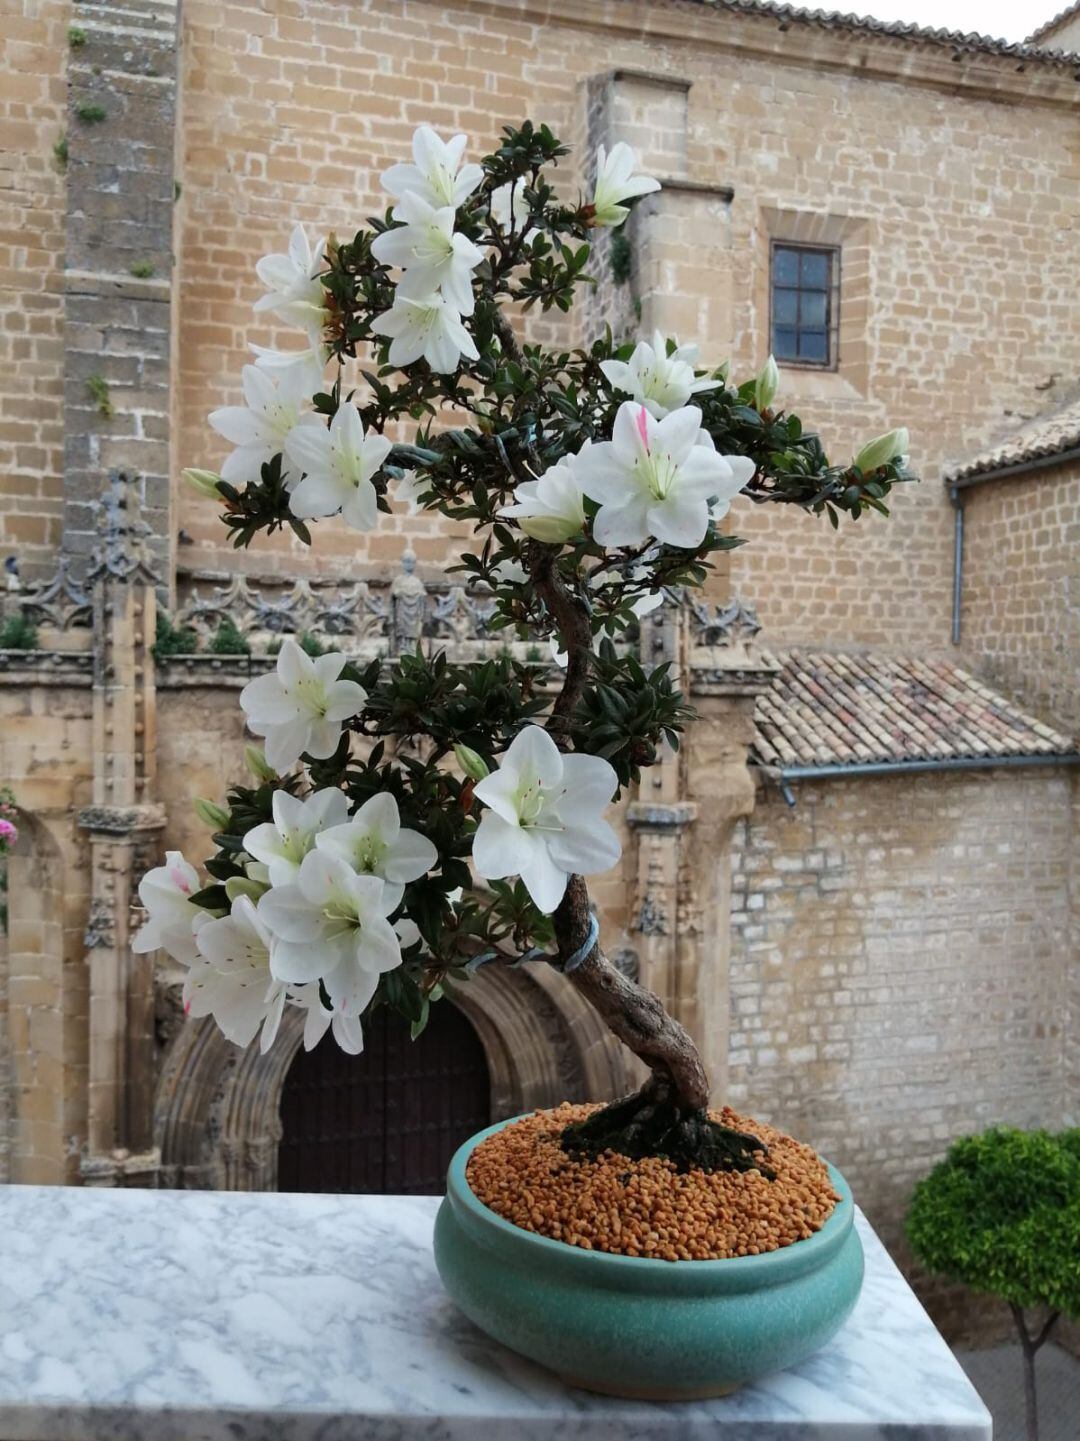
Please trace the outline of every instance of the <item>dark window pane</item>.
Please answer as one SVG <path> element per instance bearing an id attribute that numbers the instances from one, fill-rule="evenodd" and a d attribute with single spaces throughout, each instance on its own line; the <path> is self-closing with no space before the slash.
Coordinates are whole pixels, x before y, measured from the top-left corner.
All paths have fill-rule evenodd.
<path id="1" fill-rule="evenodd" d="M 799 280 L 799 251 L 776 246 L 773 253 L 773 281 L 777 284 L 797 285 Z"/>
<path id="2" fill-rule="evenodd" d="M 801 256 L 801 284 L 805 287 L 812 287 L 825 288 L 828 284 L 829 256 L 822 252 L 804 251 Z"/>
<path id="3" fill-rule="evenodd" d="M 799 357 L 797 332 L 794 327 L 786 327 L 774 326 L 772 351 L 777 360 L 793 360 Z"/>
<path id="4" fill-rule="evenodd" d="M 799 296 L 797 291 L 777 289 L 774 296 L 773 307 L 773 315 L 774 323 L 779 326 L 796 326 L 798 318 L 798 302 Z"/>
<path id="5" fill-rule="evenodd" d="M 801 327 L 809 329 L 824 329 L 826 325 L 827 295 L 822 291 L 803 291 L 801 295 L 801 305 L 799 319 Z"/>
<path id="6" fill-rule="evenodd" d="M 834 290 L 834 281 L 839 277 L 834 270 L 834 257 L 839 253 L 830 249 L 784 244 L 772 247 L 770 280 L 773 351 L 778 359 L 790 363 L 827 366 L 834 362 L 838 299 Z"/>

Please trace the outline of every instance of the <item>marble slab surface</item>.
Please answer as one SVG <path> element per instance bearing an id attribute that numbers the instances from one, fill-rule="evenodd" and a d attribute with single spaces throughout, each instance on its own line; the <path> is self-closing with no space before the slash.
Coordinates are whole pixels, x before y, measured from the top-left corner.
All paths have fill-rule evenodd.
<path id="1" fill-rule="evenodd" d="M 457 1313 L 441 1289 L 430 1252 L 435 1198 L 113 1190 L 0 1186 L 0 1441 L 702 1441 L 990 1441 L 990 1416 L 865 1220 L 859 1219 L 868 1262 L 865 1288 L 854 1316 L 832 1344 L 800 1367 L 715 1402 L 672 1405 L 614 1401 L 577 1392 L 486 1338 Z"/>

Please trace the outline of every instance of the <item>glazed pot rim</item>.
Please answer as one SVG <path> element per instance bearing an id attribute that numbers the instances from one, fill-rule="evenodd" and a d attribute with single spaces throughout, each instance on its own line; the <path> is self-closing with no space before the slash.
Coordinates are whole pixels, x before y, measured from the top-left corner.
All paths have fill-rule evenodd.
<path id="1" fill-rule="evenodd" d="M 633 1282 L 667 1282 L 661 1289 L 697 1283 L 736 1290 L 779 1284 L 822 1265 L 843 1242 L 854 1223 L 854 1203 L 850 1189 L 842 1174 L 823 1157 L 834 1189 L 840 1198 L 824 1225 L 809 1237 L 762 1254 L 721 1259 L 668 1261 L 660 1258 L 634 1257 L 582 1248 L 523 1229 L 502 1217 L 475 1197 L 465 1176 L 470 1154 L 480 1142 L 533 1111 L 492 1124 L 463 1143 L 453 1155 L 448 1172 L 447 1199 L 478 1240 L 499 1247 L 528 1248 L 534 1264 L 576 1268 L 587 1266 L 594 1283 L 621 1286 Z"/>

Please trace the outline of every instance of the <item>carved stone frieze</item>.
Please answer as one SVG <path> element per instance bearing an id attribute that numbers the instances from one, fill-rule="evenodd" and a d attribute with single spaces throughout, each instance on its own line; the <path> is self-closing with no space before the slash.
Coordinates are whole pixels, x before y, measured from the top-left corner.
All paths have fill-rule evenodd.
<path id="1" fill-rule="evenodd" d="M 84 932 L 84 949 L 90 950 L 115 946 L 115 930 L 114 909 L 109 900 L 102 896 L 95 896 L 91 901 L 87 923 Z"/>
<path id="2" fill-rule="evenodd" d="M 161 829 L 166 823 L 165 807 L 155 804 L 113 807 L 105 805 L 88 806 L 78 810 L 76 817 L 79 827 L 88 831 L 117 836 L 127 836 L 135 833 Z"/>

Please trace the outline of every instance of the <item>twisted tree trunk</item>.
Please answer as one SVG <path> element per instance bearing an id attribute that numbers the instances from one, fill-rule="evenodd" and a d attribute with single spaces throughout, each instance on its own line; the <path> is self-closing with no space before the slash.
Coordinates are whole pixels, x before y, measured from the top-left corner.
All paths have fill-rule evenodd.
<path id="1" fill-rule="evenodd" d="M 658 997 L 623 975 L 605 956 L 598 939 L 568 974 L 570 980 L 597 1011 L 615 1036 L 648 1066 L 652 1074 L 638 1093 L 616 1102 L 563 1133 L 567 1151 L 595 1155 L 609 1149 L 630 1156 L 665 1155 L 682 1168 L 747 1170 L 755 1167 L 771 1175 L 760 1160 L 767 1148 L 756 1138 L 722 1126 L 708 1119 L 709 1083 L 698 1049 L 682 1025 L 668 1014 Z M 557 570 L 558 547 L 531 542 L 528 563 L 533 584 L 560 631 L 567 654 L 565 682 L 548 718 L 547 728 L 558 746 L 566 747 L 569 721 L 582 695 L 592 651 L 592 634 L 587 609 L 564 583 Z M 590 902 L 585 880 L 573 874 L 553 919 L 558 951 L 564 964 L 587 946 L 591 924 Z"/>

